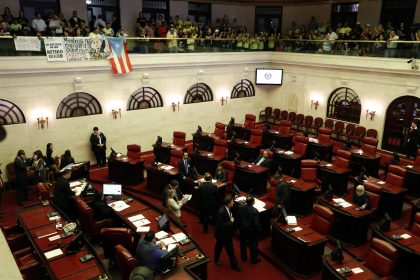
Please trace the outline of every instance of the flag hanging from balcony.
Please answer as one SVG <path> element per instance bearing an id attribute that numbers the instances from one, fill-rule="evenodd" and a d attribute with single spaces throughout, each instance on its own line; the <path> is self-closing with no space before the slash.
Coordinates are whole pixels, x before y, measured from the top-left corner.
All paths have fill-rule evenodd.
<path id="1" fill-rule="evenodd" d="M 115 74 L 127 73 L 133 71 L 132 67 L 126 48 L 124 40 L 122 37 L 110 37 L 109 39 L 108 37 L 109 47 L 112 54 L 110 58 L 111 63 L 113 70 Z"/>

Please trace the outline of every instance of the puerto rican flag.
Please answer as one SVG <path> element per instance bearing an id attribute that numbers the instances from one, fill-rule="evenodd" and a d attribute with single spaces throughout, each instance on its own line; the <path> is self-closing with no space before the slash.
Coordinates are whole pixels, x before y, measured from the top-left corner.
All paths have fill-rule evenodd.
<path id="1" fill-rule="evenodd" d="M 115 74 L 127 73 L 133 71 L 133 69 L 127 52 L 124 40 L 122 37 L 110 37 L 109 39 L 108 37 L 109 48 L 112 54 L 110 58 L 111 63 L 113 70 Z"/>

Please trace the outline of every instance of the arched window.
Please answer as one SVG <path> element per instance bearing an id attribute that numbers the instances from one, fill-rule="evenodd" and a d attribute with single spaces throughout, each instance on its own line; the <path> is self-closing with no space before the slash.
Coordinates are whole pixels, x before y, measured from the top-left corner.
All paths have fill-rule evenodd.
<path id="1" fill-rule="evenodd" d="M 95 97 L 88 93 L 84 92 L 76 92 L 69 95 L 62 100 L 58 107 L 56 114 L 56 119 L 67 118 L 85 116 L 98 114 L 102 114 L 102 109 L 99 102 Z"/>
<path id="2" fill-rule="evenodd" d="M 163 107 L 163 103 L 162 98 L 160 94 L 156 89 L 149 87 L 142 87 L 133 93 L 130 97 L 128 102 L 128 106 L 127 110 L 135 110 L 153 108 L 159 107 Z"/>
<path id="3" fill-rule="evenodd" d="M 231 99 L 238 98 L 248 97 L 255 96 L 255 90 L 253 85 L 252 82 L 246 79 L 242 79 L 239 83 L 234 86 L 232 91 L 231 94 Z"/>
<path id="4" fill-rule="evenodd" d="M 3 99 L 0 99 L 0 125 L 6 125 L 22 123 L 26 123 L 26 120 L 24 115 L 21 109 L 11 102 Z"/>
<path id="5" fill-rule="evenodd" d="M 197 83 L 193 85 L 187 90 L 186 96 L 185 94 L 184 104 L 197 103 L 202 102 L 213 101 L 213 96 L 212 92 L 210 88 L 207 84 L 203 83 Z"/>
<path id="6" fill-rule="evenodd" d="M 360 122 L 361 106 L 360 100 L 358 96 L 351 88 L 342 87 L 338 88 L 332 92 L 328 100 L 327 117 L 336 119 L 351 122 L 358 123 Z"/>

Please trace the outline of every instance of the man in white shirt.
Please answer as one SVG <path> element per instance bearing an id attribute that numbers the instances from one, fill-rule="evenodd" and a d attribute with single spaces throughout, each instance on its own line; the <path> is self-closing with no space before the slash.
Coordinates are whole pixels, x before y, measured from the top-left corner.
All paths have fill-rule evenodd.
<path id="1" fill-rule="evenodd" d="M 101 28 L 101 25 L 103 29 L 104 28 L 106 27 L 106 23 L 103 21 L 102 16 L 103 15 L 98 15 L 98 17 L 94 24 L 94 28 L 95 27 Z"/>
<path id="2" fill-rule="evenodd" d="M 61 36 L 63 33 L 63 28 L 64 24 L 61 21 L 57 15 L 53 15 L 53 17 L 49 22 L 49 29 L 50 29 L 52 34 L 55 35 Z"/>
<path id="3" fill-rule="evenodd" d="M 397 41 L 399 40 L 399 36 L 396 35 L 395 31 L 390 31 L 389 37 L 387 41 L 387 47 L 385 51 L 385 57 L 395 57 L 398 44 L 393 42 L 393 41 Z"/>
<path id="4" fill-rule="evenodd" d="M 34 30 L 36 32 L 44 33 L 46 31 L 47 27 L 46 23 L 45 22 L 42 18 L 40 13 L 38 13 L 34 19 L 32 21 L 31 26 Z"/>

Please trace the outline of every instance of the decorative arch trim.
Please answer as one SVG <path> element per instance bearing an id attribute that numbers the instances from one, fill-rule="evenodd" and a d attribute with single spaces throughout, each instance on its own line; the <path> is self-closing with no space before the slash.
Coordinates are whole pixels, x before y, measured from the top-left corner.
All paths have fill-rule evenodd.
<path id="1" fill-rule="evenodd" d="M 96 98 L 92 95 L 88 93 L 84 92 L 76 92 L 69 95 L 62 100 L 59 105 L 57 109 L 56 116 L 57 119 L 77 117 L 86 116 L 91 115 L 102 114 L 102 109 L 100 104 Z"/>
<path id="2" fill-rule="evenodd" d="M 26 119 L 21 109 L 15 104 L 9 101 L 4 99 L 0 99 L 0 125 L 9 125 L 13 124 L 26 123 Z"/>
<path id="3" fill-rule="evenodd" d="M 358 123 L 360 122 L 361 108 L 361 103 L 359 98 L 356 92 L 349 88 L 345 87 L 341 87 L 334 90 L 330 95 L 328 100 L 327 113 L 327 117 L 345 121 L 349 122 Z"/>
<path id="4" fill-rule="evenodd" d="M 162 98 L 160 94 L 156 89 L 149 87 L 142 87 L 134 92 L 130 97 L 128 102 L 127 109 L 128 111 L 133 110 L 148 109 L 150 108 L 163 107 L 163 102 Z"/>
<path id="5" fill-rule="evenodd" d="M 184 100 L 184 104 L 198 103 L 203 102 L 213 101 L 213 96 L 212 91 L 208 85 L 204 83 L 197 83 L 193 85 L 187 90 Z"/>
<path id="6" fill-rule="evenodd" d="M 246 79 L 242 79 L 239 83 L 234 86 L 231 93 L 231 99 L 237 98 L 250 97 L 255 96 L 255 89 L 253 84 L 250 80 Z"/>

